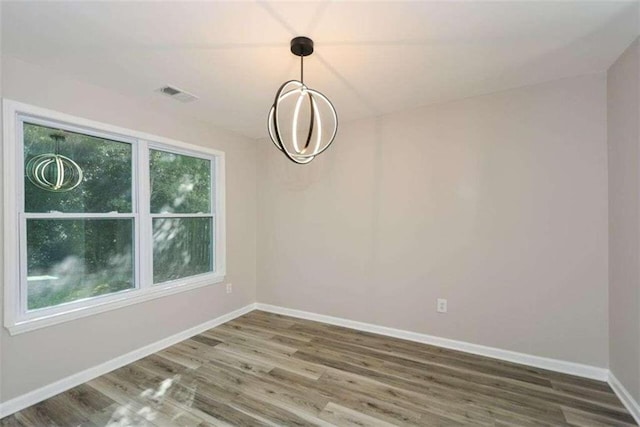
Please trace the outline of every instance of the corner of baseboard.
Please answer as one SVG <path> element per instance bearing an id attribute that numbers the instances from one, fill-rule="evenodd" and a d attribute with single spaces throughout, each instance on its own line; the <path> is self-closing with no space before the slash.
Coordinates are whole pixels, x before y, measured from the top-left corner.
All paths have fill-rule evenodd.
<path id="1" fill-rule="evenodd" d="M 608 376 L 608 383 L 638 424 L 640 425 L 640 404 L 635 400 L 631 394 L 615 376 L 613 372 L 609 371 Z"/>

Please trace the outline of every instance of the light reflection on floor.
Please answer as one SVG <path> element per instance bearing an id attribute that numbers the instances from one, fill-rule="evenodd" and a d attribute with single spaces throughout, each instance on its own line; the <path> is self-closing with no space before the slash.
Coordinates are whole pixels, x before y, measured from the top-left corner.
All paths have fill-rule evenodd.
<path id="1" fill-rule="evenodd" d="M 192 406 L 197 390 L 197 385 L 195 379 L 187 384 L 182 375 L 175 375 L 171 378 L 167 378 L 160 383 L 157 388 L 146 388 L 139 396 L 139 400 L 116 407 L 106 425 L 108 427 L 140 427 L 155 424 L 163 425 L 167 422 L 175 422 L 188 412 L 180 407 L 188 408 Z M 166 400 L 170 398 L 172 402 L 170 405 Z"/>

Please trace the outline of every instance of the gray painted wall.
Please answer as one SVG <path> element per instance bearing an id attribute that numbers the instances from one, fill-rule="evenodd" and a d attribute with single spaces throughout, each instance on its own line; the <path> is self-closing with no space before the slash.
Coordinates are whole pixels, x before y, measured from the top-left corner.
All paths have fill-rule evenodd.
<path id="1" fill-rule="evenodd" d="M 640 402 L 640 157 L 640 45 L 637 39 L 608 70 L 607 85 L 609 168 L 609 298 L 610 370 L 638 402 Z"/>
<path id="2" fill-rule="evenodd" d="M 227 212 L 227 282 L 234 283 L 234 292 L 227 296 L 223 283 L 142 303 L 78 320 L 10 337 L 5 327 L 1 328 L 0 337 L 1 376 L 0 401 L 5 401 L 202 323 L 246 305 L 255 302 L 256 226 L 256 147 L 254 141 L 211 128 L 203 123 L 160 109 L 149 108 L 149 104 L 122 96 L 109 90 L 65 78 L 26 63 L 5 57 L 2 63 L 2 77 L 3 97 L 115 125 L 222 150 L 226 152 Z"/>
<path id="3" fill-rule="evenodd" d="M 234 282 L 234 294 L 226 295 L 221 284 L 11 337 L 3 327 L 0 337 L 0 401 L 5 401 L 255 301 L 300 309 L 543 356 L 605 367 L 608 363 L 606 84 L 604 75 L 582 76 L 343 125 L 335 145 L 306 168 L 291 164 L 267 141 L 250 141 L 161 108 L 149 109 L 147 104 L 95 86 L 71 80 L 11 58 L 3 58 L 0 85 L 5 97 L 108 123 L 224 150 L 227 154 L 228 282 Z M 449 298 L 449 314 L 435 314 L 435 299 Z M 256 297 L 256 273 L 260 279 Z"/>
<path id="4" fill-rule="evenodd" d="M 262 141 L 258 169 L 258 301 L 267 303 L 547 357 L 604 367 L 608 364 L 606 83 L 604 74 L 571 78 L 342 125 L 334 145 L 305 168 L 290 163 L 267 141 Z M 449 313 L 436 314 L 436 298 L 448 298 Z"/>

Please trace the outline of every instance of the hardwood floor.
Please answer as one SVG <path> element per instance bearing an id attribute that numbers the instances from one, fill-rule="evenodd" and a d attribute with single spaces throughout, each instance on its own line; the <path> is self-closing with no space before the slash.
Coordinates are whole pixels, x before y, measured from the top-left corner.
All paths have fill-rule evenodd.
<path id="1" fill-rule="evenodd" d="M 606 383 L 571 376 L 388 337 L 257 311 L 248 314 L 35 405 L 0 421 L 1 426 L 134 426 L 303 425 L 374 426 L 405 425 L 440 426 L 470 425 L 505 426 L 625 426 L 637 425 Z"/>

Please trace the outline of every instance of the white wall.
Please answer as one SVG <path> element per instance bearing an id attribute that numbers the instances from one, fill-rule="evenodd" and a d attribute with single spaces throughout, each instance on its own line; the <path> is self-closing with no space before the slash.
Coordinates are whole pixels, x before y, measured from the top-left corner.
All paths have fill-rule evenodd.
<path id="1" fill-rule="evenodd" d="M 255 301 L 256 227 L 256 149 L 255 142 L 226 132 L 213 129 L 203 123 L 156 110 L 149 109 L 147 105 L 104 89 L 55 75 L 45 70 L 5 56 L 2 60 L 2 85 L 4 97 L 111 124 L 222 150 L 226 152 L 227 190 L 227 281 L 234 284 L 234 294 L 226 295 L 223 283 L 163 298 L 74 321 L 10 337 L 5 327 L 0 334 L 1 379 L 0 402 L 7 400 L 204 322 Z"/>
<path id="2" fill-rule="evenodd" d="M 609 185 L 609 254 L 610 258 L 609 281 L 610 343 L 610 370 L 636 400 L 640 403 L 640 158 L 640 45 L 637 39 L 609 69 L 607 77 L 608 109 Z"/>
<path id="3" fill-rule="evenodd" d="M 308 166 L 291 165 L 267 140 L 261 143 L 258 167 L 258 301 L 267 303 L 605 368 L 608 364 L 606 82 L 603 74 L 571 78 L 342 125 L 333 146 Z M 449 314 L 436 314 L 437 297 L 449 298 Z"/>

